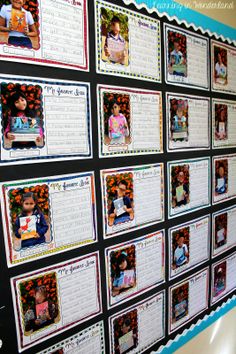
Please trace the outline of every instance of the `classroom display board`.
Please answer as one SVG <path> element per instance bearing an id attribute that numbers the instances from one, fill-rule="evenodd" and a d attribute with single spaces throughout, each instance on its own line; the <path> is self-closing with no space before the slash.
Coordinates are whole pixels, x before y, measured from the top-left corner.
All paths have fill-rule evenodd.
<path id="1" fill-rule="evenodd" d="M 236 292 L 236 133 L 236 47 L 219 39 L 136 7 L 128 1 L 98 0 L 91 1 L 53 0 L 12 1 L 2 0 L 0 4 L 0 106 L 1 124 L 0 147 L 0 200 L 1 204 L 0 237 L 0 353 L 51 354 L 133 354 L 154 352 L 222 304 Z"/>

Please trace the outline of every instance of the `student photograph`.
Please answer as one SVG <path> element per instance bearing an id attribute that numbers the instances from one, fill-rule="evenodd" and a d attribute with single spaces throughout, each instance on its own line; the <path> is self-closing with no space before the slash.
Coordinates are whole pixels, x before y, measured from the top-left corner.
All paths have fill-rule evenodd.
<path id="1" fill-rule="evenodd" d="M 106 180 L 107 188 L 108 210 L 108 224 L 111 228 L 111 226 L 120 224 L 132 221 L 134 218 L 133 195 L 133 173 L 127 173 L 125 174 L 119 174 L 115 175 L 107 176 Z"/>
<path id="2" fill-rule="evenodd" d="M 223 140 L 227 140 L 228 138 L 228 114 L 228 109 L 227 105 L 221 104 L 215 104 L 215 139 L 216 141 Z"/>
<path id="3" fill-rule="evenodd" d="M 49 243 L 53 240 L 51 239 L 50 224 L 49 199 L 49 190 L 47 185 L 38 185 L 33 187 L 27 187 L 19 189 L 13 189 L 9 191 L 10 211 L 12 227 L 12 236 L 13 246 L 16 251 L 18 251 L 45 243 Z"/>
<path id="4" fill-rule="evenodd" d="M 215 219 L 215 239 L 214 241 L 215 249 L 217 249 L 223 246 L 227 243 L 227 232 L 228 216 L 227 212 L 216 216 Z"/>
<path id="5" fill-rule="evenodd" d="M 0 43 L 6 44 L 19 47 L 31 49 L 39 49 L 39 37 L 38 32 L 39 24 L 38 11 L 39 13 L 38 5 L 38 1 L 34 0 L 0 0 Z"/>
<path id="6" fill-rule="evenodd" d="M 45 327 L 51 326 L 55 323 L 59 322 L 60 318 L 58 300 L 58 294 L 56 274 L 53 272 L 39 277 L 24 281 L 19 284 L 22 314 L 25 335 L 30 336 L 32 332 L 35 332 Z"/>
<path id="7" fill-rule="evenodd" d="M 180 207 L 183 206 L 187 205 L 190 201 L 190 197 L 189 186 L 190 184 L 189 165 L 181 165 L 177 166 L 173 166 L 171 172 L 171 177 L 172 199 L 172 208 Z"/>
<path id="8" fill-rule="evenodd" d="M 1 86 L 2 110 L 2 124 L 4 132 L 3 143 L 3 147 L 6 149 L 12 149 L 39 148 L 44 146 L 43 116 L 42 95 L 42 89 L 39 85 L 12 84 L 13 83 L 6 84 L 2 83 Z"/>
<path id="9" fill-rule="evenodd" d="M 222 85 L 226 85 L 227 83 L 228 72 L 227 71 L 227 50 L 223 48 L 215 46 L 214 47 L 214 79 L 216 83 Z"/>
<path id="10" fill-rule="evenodd" d="M 183 141 L 187 142 L 188 140 L 189 133 L 188 128 L 188 101 L 186 100 L 171 99 L 170 102 L 170 122 L 171 140 L 176 142 L 177 141 Z"/>
<path id="11" fill-rule="evenodd" d="M 189 285 L 190 284 L 186 283 L 185 284 L 180 286 L 172 291 L 172 323 L 176 323 L 177 322 L 181 319 L 188 315 L 189 311 L 189 299 L 188 301 L 189 295 Z"/>
<path id="12" fill-rule="evenodd" d="M 135 246 L 133 245 L 129 247 L 121 250 L 112 252 L 110 256 L 111 272 L 111 278 L 112 296 L 114 297 L 124 293 L 131 289 L 135 287 L 136 283 L 136 263 Z"/>
<path id="13" fill-rule="evenodd" d="M 190 232 L 189 227 L 185 227 L 185 228 L 174 231 L 172 235 L 172 260 L 173 258 L 172 268 L 175 269 L 179 268 L 184 265 L 186 265 L 189 261 L 189 250 Z"/>
<path id="14" fill-rule="evenodd" d="M 131 351 L 136 348 L 137 348 L 138 344 L 138 319 L 137 310 L 135 309 L 125 314 L 121 315 L 121 317 L 114 319 L 113 323 L 114 337 L 114 354 L 125 354 Z"/>
<path id="15" fill-rule="evenodd" d="M 105 8 L 101 8 L 101 19 L 102 49 L 102 60 L 109 63 L 117 65 L 122 65 L 129 66 L 129 36 L 128 17 L 124 14 L 118 13 L 114 11 Z"/>
<path id="16" fill-rule="evenodd" d="M 215 161 L 215 193 L 216 197 L 218 195 L 224 194 L 228 192 L 228 160 L 226 159 L 224 160 L 219 160 Z"/>
<path id="17" fill-rule="evenodd" d="M 168 70 L 169 74 L 182 77 L 187 77 L 187 40 L 186 36 L 180 33 L 171 31 L 168 31 Z"/>
<path id="18" fill-rule="evenodd" d="M 213 297 L 217 297 L 222 293 L 223 293 L 226 288 L 226 268 L 227 266 L 226 261 L 224 261 L 216 266 L 214 269 L 214 284 L 213 293 Z"/>
<path id="19" fill-rule="evenodd" d="M 109 146 L 110 144 L 112 147 L 113 152 L 116 146 L 120 150 L 123 146 L 124 150 L 131 143 L 130 132 L 130 96 L 128 95 L 108 93 L 104 93 L 103 98 L 104 129 L 104 144 Z"/>

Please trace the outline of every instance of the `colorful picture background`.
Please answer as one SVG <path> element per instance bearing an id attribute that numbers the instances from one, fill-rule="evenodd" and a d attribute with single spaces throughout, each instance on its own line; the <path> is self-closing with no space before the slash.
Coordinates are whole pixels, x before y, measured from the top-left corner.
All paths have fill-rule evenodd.
<path id="1" fill-rule="evenodd" d="M 217 179 L 220 178 L 219 172 L 219 168 L 222 167 L 224 168 L 224 176 L 226 180 L 226 183 L 228 183 L 228 160 L 226 159 L 221 159 L 223 160 L 219 160 L 215 161 L 215 188 L 217 185 Z"/>
<path id="2" fill-rule="evenodd" d="M 119 18 L 120 22 L 120 33 L 121 35 L 125 40 L 127 43 L 129 40 L 129 35 L 128 20 L 128 16 L 127 16 L 124 14 L 105 8 L 102 7 L 101 10 L 101 21 L 102 25 L 101 26 L 102 36 L 106 36 L 111 30 L 111 21 L 114 16 L 116 16 Z"/>
<path id="3" fill-rule="evenodd" d="M 186 36 L 180 33 L 173 31 L 168 31 L 168 47 L 169 55 L 170 57 L 170 53 L 174 50 L 174 41 L 177 40 L 178 40 L 179 45 L 179 49 L 185 57 L 185 59 L 187 55 L 186 44 L 186 40 L 187 42 Z"/>
<path id="4" fill-rule="evenodd" d="M 38 277 L 37 278 L 33 278 L 29 280 L 23 281 L 19 284 L 20 296 L 21 303 L 23 308 L 23 315 L 30 308 L 34 308 L 35 304 L 35 289 L 36 287 L 44 285 L 46 288 L 48 298 L 47 299 L 51 301 L 56 305 L 58 306 L 58 300 L 57 285 L 56 274 L 57 273 L 54 272 L 47 274 Z"/>
<path id="5" fill-rule="evenodd" d="M 7 124 L 8 118 L 10 114 L 10 110 L 8 106 L 8 101 L 11 96 L 16 92 L 21 92 L 25 95 L 27 99 L 28 107 L 34 114 L 34 115 L 42 120 L 43 118 L 42 92 L 42 87 L 38 85 L 30 85 L 15 83 L 3 83 L 5 82 L 1 83 L 1 94 L 2 116 L 2 121 L 3 129 L 5 129 Z"/>
<path id="6" fill-rule="evenodd" d="M 226 137 L 225 137 L 226 139 L 228 134 L 227 129 L 227 125 L 228 113 L 228 109 L 227 105 L 223 104 L 215 104 L 215 131 L 217 128 L 218 124 L 221 120 L 221 113 L 223 110 L 224 114 L 224 121 L 226 129 Z M 215 139 L 217 140 L 218 138 L 216 134 L 215 135 Z"/>
<path id="7" fill-rule="evenodd" d="M 130 246 L 117 251 L 112 252 L 110 256 L 111 268 L 111 272 L 112 282 L 114 278 L 116 273 L 117 265 L 117 260 L 121 253 L 125 252 L 127 255 L 128 266 L 127 269 L 135 269 L 136 265 L 135 248 L 134 244 Z"/>
<path id="8" fill-rule="evenodd" d="M 188 127 L 188 100 L 176 99 L 171 99 L 170 102 L 170 128 L 172 135 L 175 130 L 174 127 L 174 116 L 178 114 L 177 113 L 178 108 L 182 109 L 183 113 L 182 114 L 186 119 L 185 126 L 186 124 L 186 130 Z"/>
<path id="9" fill-rule="evenodd" d="M 221 56 L 222 61 L 225 66 L 227 67 L 227 50 L 223 48 L 215 46 L 214 47 L 214 63 L 215 65 L 218 61 L 218 54 L 222 55 Z"/>
<path id="10" fill-rule="evenodd" d="M 174 253 L 178 245 L 177 240 L 178 242 L 179 237 L 184 237 L 184 244 L 186 244 L 189 251 L 190 235 L 190 229 L 189 227 L 186 227 L 182 228 L 173 232 L 172 235 L 172 263 L 174 266 Z"/>
<path id="11" fill-rule="evenodd" d="M 172 291 L 172 322 L 176 322 L 174 308 L 175 310 L 175 305 L 179 304 L 180 302 L 185 300 L 187 303 L 187 308 L 185 313 L 185 317 L 188 313 L 188 306 L 189 288 L 189 284 L 188 282 L 180 286 Z M 181 300 L 180 298 L 181 296 Z"/>
<path id="12" fill-rule="evenodd" d="M 27 11 L 30 11 L 32 15 L 36 26 L 38 27 L 39 25 L 39 13 L 38 6 L 39 8 L 38 0 L 26 0 L 24 6 L 23 4 L 23 8 Z M 9 0 L 0 0 L 0 10 L 3 4 L 4 5 L 10 5 L 11 3 L 11 1 Z"/>
<path id="13" fill-rule="evenodd" d="M 134 347 L 136 347 L 138 343 L 138 322 L 137 311 L 135 308 L 134 310 L 127 313 L 118 318 L 114 319 L 113 326 L 114 324 L 114 338 L 115 354 L 120 354 L 119 343 L 119 338 L 123 336 L 123 334 L 122 329 L 121 329 L 127 319 L 130 323 L 130 332 L 131 330 L 133 331 L 134 339 Z"/>
<path id="14" fill-rule="evenodd" d="M 107 136 L 109 132 L 108 129 L 108 120 L 109 118 L 112 114 L 111 110 L 110 105 L 113 100 L 116 100 L 120 106 L 120 113 L 122 113 L 125 117 L 127 121 L 129 129 L 130 129 L 130 122 L 131 118 L 130 113 L 130 96 L 126 94 L 119 94 L 108 92 L 104 92 L 103 95 L 103 103 L 104 123 L 104 131 Z"/>
<path id="15" fill-rule="evenodd" d="M 178 181 L 178 176 L 179 172 L 183 172 L 185 177 L 184 182 L 185 185 L 186 183 L 189 187 L 190 180 L 189 169 L 189 165 L 185 164 L 187 165 L 184 165 L 172 166 L 171 171 L 171 180 L 172 188 L 173 188 L 177 185 Z"/>
<path id="16" fill-rule="evenodd" d="M 108 210 L 109 210 L 113 199 L 116 197 L 117 192 L 117 185 L 121 180 L 125 180 L 127 183 L 127 187 L 126 194 L 131 200 L 132 203 L 133 201 L 133 175 L 130 171 L 129 173 L 122 173 L 114 175 L 110 175 L 106 177 L 107 196 L 108 204 Z"/>
<path id="17" fill-rule="evenodd" d="M 48 224 L 50 219 L 49 204 L 49 188 L 45 183 L 44 185 L 40 185 L 15 189 L 11 189 L 8 194 L 9 196 L 9 206 L 11 215 L 11 219 L 14 232 L 15 230 L 15 222 L 18 215 L 22 213 L 22 195 L 29 192 L 33 192 L 37 197 L 38 202 L 37 203 L 38 206 L 44 215 L 47 222 Z"/>
<path id="18" fill-rule="evenodd" d="M 109 60 L 107 56 L 105 54 L 104 48 L 105 42 L 107 35 L 111 30 L 111 21 L 114 16 L 118 17 L 120 21 L 120 35 L 124 38 L 125 42 L 125 48 L 127 52 L 126 58 L 123 65 L 128 66 L 129 64 L 129 54 L 128 56 L 129 48 L 129 33 L 128 18 L 129 17 L 124 14 L 103 7 L 102 6 L 100 15 L 101 17 L 101 33 L 102 41 L 101 45 L 102 53 L 102 57 L 101 59 L 105 62 Z"/>
<path id="19" fill-rule="evenodd" d="M 219 247 L 219 245 L 217 245 L 217 232 L 222 229 L 224 228 L 225 230 L 226 235 L 225 237 L 225 241 L 226 243 L 227 235 L 227 216 L 228 216 L 227 212 L 216 216 L 215 219 L 215 241 L 214 243 L 215 249 Z"/>
<path id="20" fill-rule="evenodd" d="M 226 261 L 223 261 L 223 262 L 217 265 L 214 269 L 214 287 L 213 296 L 217 296 L 222 292 L 223 292 L 226 287 L 226 271 L 227 265 Z"/>

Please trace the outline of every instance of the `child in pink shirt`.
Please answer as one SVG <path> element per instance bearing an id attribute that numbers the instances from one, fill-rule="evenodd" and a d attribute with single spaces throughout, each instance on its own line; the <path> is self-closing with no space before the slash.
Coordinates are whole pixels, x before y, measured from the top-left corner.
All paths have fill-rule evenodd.
<path id="1" fill-rule="evenodd" d="M 127 121 L 124 115 L 120 113 L 120 107 L 117 101 L 113 100 L 111 104 L 111 110 L 112 114 L 109 118 L 108 124 L 109 128 L 109 132 L 110 144 L 114 145 L 115 144 L 120 145 L 125 144 L 125 137 L 129 137 L 129 130 L 128 126 Z"/>

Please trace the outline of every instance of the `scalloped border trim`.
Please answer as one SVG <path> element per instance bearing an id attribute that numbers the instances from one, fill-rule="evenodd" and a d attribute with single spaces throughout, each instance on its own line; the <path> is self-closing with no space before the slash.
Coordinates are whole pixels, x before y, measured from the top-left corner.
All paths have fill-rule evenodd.
<path id="1" fill-rule="evenodd" d="M 234 295 L 230 298 L 220 306 L 218 306 L 216 310 L 212 311 L 209 315 L 204 315 L 203 319 L 199 319 L 196 324 L 191 324 L 190 328 L 186 329 L 175 337 L 174 340 L 169 340 L 166 345 L 162 345 L 157 351 L 152 351 L 151 354 L 168 354 L 173 353 L 182 346 L 201 332 L 211 325 L 217 320 L 235 307 L 236 307 L 236 295 Z"/>
<path id="2" fill-rule="evenodd" d="M 166 16 L 169 21 L 173 21 L 175 20 L 179 25 L 183 24 L 188 28 L 193 27 L 195 31 L 200 30 L 203 34 L 207 34 L 211 37 L 215 37 L 216 39 L 220 39 L 224 41 L 225 42 L 227 42 L 236 46 L 236 39 L 229 38 L 228 36 L 224 37 L 222 34 L 220 35 L 215 32 L 211 32 L 210 29 L 204 29 L 203 27 L 199 26 L 198 26 L 192 22 L 188 23 L 186 20 L 178 18 L 177 16 L 173 16 L 169 14 L 165 11 L 163 12 L 159 12 L 159 11 L 154 5 L 151 9 L 146 3 L 142 2 L 138 4 L 136 0 L 123 0 L 123 2 L 127 5 L 133 4 L 137 7 L 136 8 L 140 10 L 144 8 L 149 12 L 147 13 L 151 13 L 156 12 L 159 17 L 163 17 Z M 199 17 L 204 17 L 209 21 L 210 21 L 216 25 L 218 24 L 222 25 L 226 28 L 233 32 L 236 38 L 236 29 L 232 28 L 217 21 L 203 14 L 199 13 Z M 190 10 L 194 13 L 198 14 L 198 12 L 191 9 L 187 9 Z M 184 14 L 184 6 L 181 13 Z M 178 2 L 177 4 L 176 2 L 176 9 L 178 6 Z M 179 4 L 180 7 L 182 5 L 180 4 Z M 174 3 L 173 0 L 172 3 Z"/>

